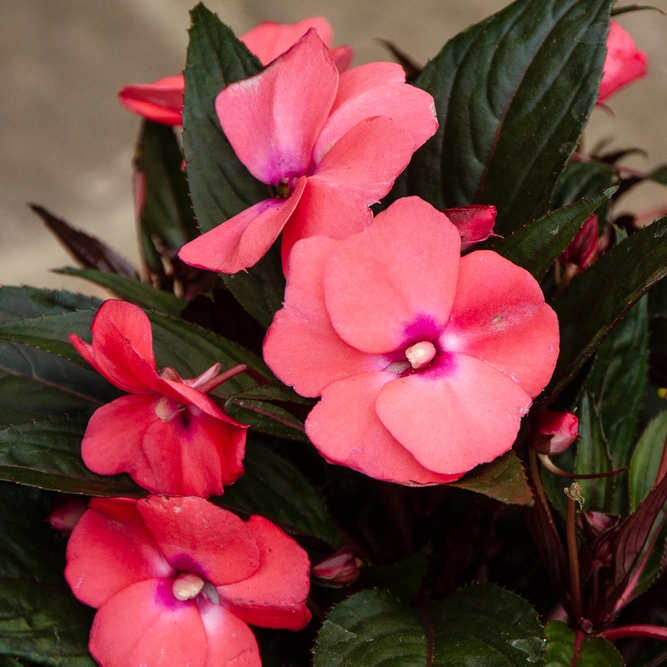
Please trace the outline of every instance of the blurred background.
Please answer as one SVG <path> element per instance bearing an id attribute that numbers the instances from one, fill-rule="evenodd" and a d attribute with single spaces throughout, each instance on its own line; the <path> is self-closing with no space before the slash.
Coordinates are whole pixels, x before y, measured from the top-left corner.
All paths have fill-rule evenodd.
<path id="1" fill-rule="evenodd" d="M 140 121 L 116 101 L 117 90 L 126 83 L 150 82 L 183 70 L 190 10 L 193 0 L 0 0 L 0 86 L 3 92 L 0 108 L 0 283 L 58 287 L 91 293 L 92 286 L 79 280 L 50 273 L 48 269 L 75 264 L 26 204 L 39 203 L 75 226 L 99 237 L 138 265 L 131 186 L 133 148 Z M 506 0 L 421 0 L 417 4 L 396 0 L 293 0 L 279 3 L 271 0 L 206 0 L 205 4 L 240 35 L 261 20 L 291 22 L 313 15 L 324 15 L 334 27 L 334 45 L 349 44 L 357 50 L 354 64 L 391 59 L 376 38 L 388 39 L 422 64 L 435 55 L 449 38 L 510 3 Z M 596 108 L 585 138 L 589 148 L 601 138 L 613 139 L 612 148 L 641 147 L 649 157 L 636 156 L 627 164 L 644 171 L 667 161 L 667 126 L 664 107 L 667 99 L 667 18 L 654 11 L 626 13 L 618 19 L 649 57 L 649 76 L 614 96 L 609 103 L 611 111 Z M 622 202 L 624 209 L 639 211 L 667 204 L 667 187 L 643 186 Z M 653 0 L 653 4 L 667 11 L 667 0 Z"/>

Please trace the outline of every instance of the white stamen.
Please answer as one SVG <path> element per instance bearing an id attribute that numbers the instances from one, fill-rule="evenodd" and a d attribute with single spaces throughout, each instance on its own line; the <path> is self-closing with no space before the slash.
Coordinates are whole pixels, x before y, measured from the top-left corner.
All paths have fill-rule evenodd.
<path id="1" fill-rule="evenodd" d="M 192 574 L 181 574 L 174 580 L 172 588 L 174 596 L 181 601 L 189 600 L 195 598 L 201 591 L 204 586 L 204 581 L 196 575 Z"/>
<path id="2" fill-rule="evenodd" d="M 437 351 L 434 345 L 430 342 L 426 341 L 422 341 L 406 349 L 405 354 L 413 369 L 419 369 L 429 364 L 435 356 Z"/>

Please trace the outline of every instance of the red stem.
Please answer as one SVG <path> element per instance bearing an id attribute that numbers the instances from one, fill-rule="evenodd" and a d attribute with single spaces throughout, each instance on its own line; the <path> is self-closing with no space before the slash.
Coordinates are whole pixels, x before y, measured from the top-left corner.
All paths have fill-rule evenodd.
<path id="1" fill-rule="evenodd" d="M 570 667 L 576 667 L 576 665 L 580 656 L 581 650 L 585 637 L 584 633 L 578 628 L 575 632 L 575 640 L 573 648 L 573 653 L 572 658 L 570 663 Z"/>
<path id="2" fill-rule="evenodd" d="M 630 625 L 614 628 L 603 632 L 602 635 L 607 641 L 614 641 L 620 639 L 632 637 L 641 637 L 658 640 L 667 641 L 667 628 L 651 625 L 641 625 Z"/>
<path id="3" fill-rule="evenodd" d="M 567 501 L 566 532 L 568 557 L 569 561 L 570 581 L 571 610 L 573 617 L 571 620 L 578 625 L 581 621 L 583 612 L 579 566 L 576 532 L 576 501 L 568 496 Z"/>

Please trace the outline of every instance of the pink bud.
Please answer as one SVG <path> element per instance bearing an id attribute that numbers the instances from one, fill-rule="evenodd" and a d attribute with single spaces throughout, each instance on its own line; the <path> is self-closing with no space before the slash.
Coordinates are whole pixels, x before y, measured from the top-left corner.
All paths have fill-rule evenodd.
<path id="1" fill-rule="evenodd" d="M 88 508 L 88 502 L 79 496 L 70 496 L 63 494 L 58 496 L 54 509 L 48 517 L 48 521 L 53 529 L 66 533 L 70 533 L 80 518 Z"/>
<path id="2" fill-rule="evenodd" d="M 359 569 L 360 561 L 355 558 L 353 550 L 349 547 L 345 547 L 312 567 L 311 573 L 314 577 L 331 586 L 335 587 L 348 585 L 354 582 L 359 575 Z"/>
<path id="3" fill-rule="evenodd" d="M 598 254 L 598 240 L 599 228 L 597 215 L 594 214 L 585 221 L 582 227 L 565 251 L 560 255 L 560 260 L 564 265 L 575 264 L 580 272 L 591 266 Z"/>
<path id="4" fill-rule="evenodd" d="M 492 233 L 497 213 L 495 206 L 483 205 L 471 205 L 469 206 L 445 209 L 442 211 L 457 228 L 461 237 L 462 242 L 461 251 L 464 252 L 472 248 L 475 244 L 485 240 L 494 235 Z"/>
<path id="5" fill-rule="evenodd" d="M 614 21 L 611 21 L 607 44 L 607 53 L 603 68 L 603 75 L 599 91 L 598 104 L 601 103 L 621 88 L 646 75 L 648 58 L 645 52 L 639 50 L 630 34 Z"/>
<path id="6" fill-rule="evenodd" d="M 558 454 L 567 450 L 578 437 L 578 419 L 574 414 L 567 412 L 554 412 L 546 410 L 536 410 L 532 416 L 532 429 L 530 446 L 541 454 Z"/>

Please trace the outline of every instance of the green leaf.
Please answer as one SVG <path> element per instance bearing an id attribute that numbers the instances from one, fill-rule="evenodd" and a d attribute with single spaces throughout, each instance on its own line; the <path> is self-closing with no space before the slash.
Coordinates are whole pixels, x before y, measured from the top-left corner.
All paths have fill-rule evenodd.
<path id="1" fill-rule="evenodd" d="M 397 599 L 400 603 L 409 604 L 416 598 L 423 584 L 430 555 L 430 548 L 426 547 L 413 556 L 392 565 L 383 567 L 371 565 L 365 566 L 361 571 L 361 583 L 364 588 L 381 588 L 386 590 Z"/>
<path id="2" fill-rule="evenodd" d="M 157 239 L 161 247 L 177 251 L 187 242 L 194 239 L 198 234 L 190 201 L 187 181 L 181 168 L 183 159 L 180 146 L 173 129 L 168 126 L 144 120 L 135 152 L 135 169 L 141 174 L 144 198 L 143 206 L 140 213 L 140 230 L 153 240 Z"/>
<path id="3" fill-rule="evenodd" d="M 627 312 L 651 286 L 667 274 L 667 238 L 663 238 L 667 231 L 667 217 L 641 230 L 613 248 L 599 259 L 595 264 L 573 280 L 569 287 L 555 299 L 553 306 L 558 316 L 561 336 L 559 360 L 551 382 L 541 403 L 546 403 L 564 388 Z"/>
<path id="4" fill-rule="evenodd" d="M 473 586 L 432 605 L 430 610 L 402 606 L 386 592 L 366 590 L 337 605 L 329 614 L 317 636 L 313 667 L 371 667 L 390 664 L 394 667 L 444 666 L 483 667 L 528 667 L 542 661 L 544 640 L 542 627 L 533 608 L 520 597 L 491 584 Z"/>
<path id="5" fill-rule="evenodd" d="M 612 471 L 612 460 L 602 426 L 602 421 L 593 395 L 584 390 L 578 401 L 579 432 L 581 436 L 577 443 L 575 472 L 581 474 L 601 473 Z M 614 478 L 587 479 L 578 480 L 583 490 L 584 508 L 588 511 L 610 512 L 614 493 Z"/>
<path id="6" fill-rule="evenodd" d="M 574 149 L 596 101 L 606 49 L 605 45 L 612 0 L 517 0 L 501 11 L 458 35 L 425 67 L 415 84 L 434 96 L 439 123 L 438 133 L 415 154 L 409 169 L 409 190 L 440 209 L 477 203 L 492 204 L 499 209 L 495 232 L 506 235 L 546 213 L 554 186 Z"/>
<path id="7" fill-rule="evenodd" d="M 559 621 L 552 621 L 545 626 L 545 633 L 547 638 L 546 649 L 546 664 L 550 667 L 571 667 L 575 643 L 575 632 Z M 583 641 L 580 654 L 577 663 L 577 667 L 624 667 L 625 663 L 612 644 L 600 637 L 586 637 Z"/>
<path id="8" fill-rule="evenodd" d="M 81 458 L 80 449 L 88 418 L 59 417 L 54 419 L 46 419 L 0 430 L 0 479 L 57 491 L 86 495 L 134 497 L 146 495 L 144 491 L 131 481 L 127 475 L 99 476 L 88 470 Z"/>
<path id="9" fill-rule="evenodd" d="M 262 433 L 273 436 L 305 443 L 310 442 L 305 433 L 303 422 L 282 408 L 266 402 L 235 399 L 226 404 L 226 410 L 229 415 L 238 421 L 248 424 Z"/>
<path id="10" fill-rule="evenodd" d="M 533 501 L 531 490 L 527 482 L 523 466 L 514 452 L 511 451 L 489 463 L 479 465 L 456 482 L 450 483 L 449 486 L 454 486 L 472 491 L 509 504 L 532 505 Z"/>
<path id="11" fill-rule="evenodd" d="M 56 315 L 67 312 L 96 309 L 102 304 L 101 300 L 96 298 L 64 291 L 49 290 L 30 287 L 24 287 L 2 286 L 0 290 L 0 322 L 5 322 L 38 317 L 46 315 Z"/>
<path id="12" fill-rule="evenodd" d="M 184 131 L 183 138 L 188 180 L 196 218 L 202 231 L 206 232 L 252 205 L 269 197 L 268 188 L 253 177 L 237 157 L 222 131 L 215 109 L 215 98 L 228 84 L 258 73 L 261 69 L 261 63 L 234 35 L 232 31 L 200 3 L 191 12 L 190 40 L 187 55 L 183 119 Z"/>
<path id="13" fill-rule="evenodd" d="M 553 195 L 551 204 L 552 208 L 559 208 L 572 203 L 582 198 L 590 197 L 611 187 L 614 181 L 615 172 L 611 165 L 596 160 L 588 162 L 582 162 L 571 160 L 559 179 Z"/>
<path id="14" fill-rule="evenodd" d="M 37 489 L 29 489 L 3 484 L 0 491 L 0 654 L 11 656 L 57 667 L 95 667 L 87 651 L 88 635 L 94 611 L 77 602 L 73 597 L 62 575 L 64 563 L 64 542 L 58 542 L 46 522 L 46 499 Z"/>
<path id="15" fill-rule="evenodd" d="M 506 258 L 529 271 L 537 281 L 541 281 L 553 263 L 567 247 L 585 222 L 618 188 L 614 187 L 606 190 L 596 195 L 556 210 L 514 232 L 511 236 L 493 243 L 490 248 Z"/>
<path id="16" fill-rule="evenodd" d="M 282 307 L 285 285 L 280 256 L 280 243 L 278 240 L 260 261 L 245 272 L 241 271 L 233 275 L 223 275 L 222 279 L 227 287 L 242 306 L 256 321 L 266 329 L 271 325 L 274 313 Z"/>
<path id="17" fill-rule="evenodd" d="M 54 271 L 58 273 L 80 277 L 110 290 L 122 299 L 145 309 L 150 309 L 178 317 L 187 304 L 185 301 L 168 292 L 157 289 L 148 284 L 116 274 L 106 273 L 90 269 L 79 269 L 69 267 Z"/>
<path id="18" fill-rule="evenodd" d="M 263 443 L 261 437 L 250 432 L 244 464 L 245 473 L 234 485 L 226 489 L 224 495 L 213 500 L 219 505 L 232 510 L 262 515 L 289 531 L 312 536 L 336 548 L 343 546 L 341 539 L 333 525 L 323 501 L 307 479 L 291 464 L 286 461 Z"/>
<path id="19" fill-rule="evenodd" d="M 646 498 L 655 485 L 659 467 L 665 446 L 665 440 L 667 436 L 667 411 L 664 411 L 650 422 L 642 434 L 637 444 L 631 461 L 628 478 L 629 486 L 629 508 L 631 513 L 635 512 L 639 506 Z"/>
<path id="20" fill-rule="evenodd" d="M 667 185 L 667 165 L 661 165 L 655 169 L 647 175 L 647 179 L 651 180 L 662 185 Z"/>

